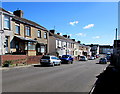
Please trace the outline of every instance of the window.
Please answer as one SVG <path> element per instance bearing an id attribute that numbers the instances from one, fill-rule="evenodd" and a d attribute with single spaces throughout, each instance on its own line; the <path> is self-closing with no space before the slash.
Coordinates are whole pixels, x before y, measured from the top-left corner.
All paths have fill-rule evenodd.
<path id="1" fill-rule="evenodd" d="M 45 51 L 45 47 L 43 46 L 41 46 L 41 53 L 44 53 Z"/>
<path id="2" fill-rule="evenodd" d="M 4 16 L 4 28 L 6 29 L 10 29 L 10 17 L 6 16 Z"/>
<path id="3" fill-rule="evenodd" d="M 44 36 L 44 38 L 47 39 L 47 33 L 45 31 Z"/>
<path id="4" fill-rule="evenodd" d="M 28 50 L 35 50 L 35 44 L 32 42 L 28 42 Z"/>
<path id="5" fill-rule="evenodd" d="M 36 32 L 38 33 L 38 37 L 41 38 L 41 31 L 39 30 Z"/>
<path id="6" fill-rule="evenodd" d="M 57 57 L 51 57 L 51 59 L 59 60 L 58 59 Z"/>
<path id="7" fill-rule="evenodd" d="M 20 24 L 16 23 L 15 25 L 16 31 L 15 32 L 16 34 L 20 34 Z"/>
<path id="8" fill-rule="evenodd" d="M 30 28 L 31 27 L 27 26 L 25 28 L 25 35 L 27 36 L 31 36 L 31 33 Z"/>

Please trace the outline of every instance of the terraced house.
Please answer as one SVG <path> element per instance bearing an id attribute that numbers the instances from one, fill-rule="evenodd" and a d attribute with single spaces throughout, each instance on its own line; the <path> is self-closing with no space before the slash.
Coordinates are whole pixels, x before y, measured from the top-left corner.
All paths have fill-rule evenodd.
<path id="1" fill-rule="evenodd" d="M 7 11 L 1 8 L 0 9 L 0 55 L 4 55 L 6 53 L 10 53 L 11 52 L 10 45 L 10 41 L 12 41 L 14 35 L 12 25 L 12 19 L 14 15 Z"/>
<path id="2" fill-rule="evenodd" d="M 55 30 L 50 30 L 49 41 L 49 50 L 50 54 L 59 56 L 66 55 L 71 55 L 75 57 L 76 58 L 79 56 L 86 55 L 86 56 L 90 55 L 90 47 L 88 46 L 82 45 L 81 46 L 80 41 L 76 42 L 75 39 L 70 39 L 70 36 L 64 35 L 63 36 L 58 33 L 56 35 Z"/>
<path id="3" fill-rule="evenodd" d="M 9 36 L 6 36 L 6 48 L 8 45 L 8 52 L 7 50 L 2 54 L 9 54 L 7 53 L 16 54 L 24 54 L 30 56 L 42 55 L 48 53 L 49 50 L 48 45 L 48 30 L 42 26 L 34 22 L 27 19 L 23 18 L 23 11 L 21 10 L 17 10 L 13 12 L 13 13 L 14 14 L 8 13 L 12 15 L 11 19 L 9 18 L 10 21 L 7 20 L 9 19 L 4 18 L 2 19 L 7 19 L 3 21 L 3 24 L 8 24 L 6 25 L 10 27 L 12 34 L 9 34 L 13 37 L 9 38 Z M 6 33 L 5 28 L 3 31 L 5 32 L 3 33 Z M 10 25 L 8 25 L 9 22 Z"/>

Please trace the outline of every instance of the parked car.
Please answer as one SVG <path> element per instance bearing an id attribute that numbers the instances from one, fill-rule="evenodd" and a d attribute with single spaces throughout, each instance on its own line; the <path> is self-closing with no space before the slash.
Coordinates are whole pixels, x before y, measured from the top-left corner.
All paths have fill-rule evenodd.
<path id="1" fill-rule="evenodd" d="M 61 55 L 63 56 L 59 59 L 63 62 L 61 63 L 71 63 L 72 65 L 73 61 L 73 57 L 70 55 Z"/>
<path id="2" fill-rule="evenodd" d="M 105 58 L 100 58 L 99 63 L 102 64 L 107 64 L 107 59 Z"/>
<path id="3" fill-rule="evenodd" d="M 92 56 L 91 57 L 90 55 L 89 60 L 94 60 L 96 58 Z"/>
<path id="4" fill-rule="evenodd" d="M 111 55 L 106 55 L 107 60 L 109 63 L 111 59 Z"/>
<path id="5" fill-rule="evenodd" d="M 96 54 L 96 58 L 99 58 L 101 56 L 97 55 Z"/>
<path id="6" fill-rule="evenodd" d="M 86 56 L 80 56 L 80 61 L 87 61 L 88 60 Z"/>
<path id="7" fill-rule="evenodd" d="M 50 65 L 52 66 L 57 65 L 61 65 L 61 61 L 58 57 L 50 55 L 44 55 L 40 60 L 40 64 L 43 65 Z"/>

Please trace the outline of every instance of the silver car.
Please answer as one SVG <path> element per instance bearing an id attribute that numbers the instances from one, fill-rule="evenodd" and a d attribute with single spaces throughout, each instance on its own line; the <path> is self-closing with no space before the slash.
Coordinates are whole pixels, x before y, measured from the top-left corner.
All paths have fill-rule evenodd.
<path id="1" fill-rule="evenodd" d="M 88 60 L 86 56 L 80 56 L 80 61 L 87 61 Z"/>
<path id="2" fill-rule="evenodd" d="M 61 65 L 61 61 L 58 57 L 50 55 L 44 55 L 40 60 L 40 64 L 43 65 L 48 65 L 52 66 L 57 65 Z"/>

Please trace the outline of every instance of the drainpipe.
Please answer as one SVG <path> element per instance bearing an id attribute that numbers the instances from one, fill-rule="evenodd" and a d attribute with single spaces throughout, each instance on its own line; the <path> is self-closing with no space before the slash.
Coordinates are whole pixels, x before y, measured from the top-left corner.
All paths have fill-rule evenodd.
<path id="1" fill-rule="evenodd" d="M 3 26 L 3 19 L 2 15 L 3 17 L 3 12 L 1 10 L 1 19 L 0 17 L 1 21 L 1 23 L 0 21 L 1 25 L 0 36 L 1 34 L 0 39 L 1 41 L 2 39 L 2 34 L 4 33 Z M 3 55 L 2 46 L 3 48 L 3 42 L 1 42 L 1 55 Z M 2 6 L 2 5 L 1 4 L 1 6 Z"/>

